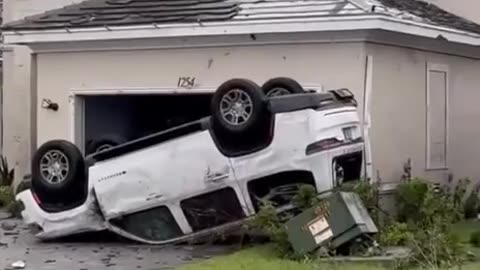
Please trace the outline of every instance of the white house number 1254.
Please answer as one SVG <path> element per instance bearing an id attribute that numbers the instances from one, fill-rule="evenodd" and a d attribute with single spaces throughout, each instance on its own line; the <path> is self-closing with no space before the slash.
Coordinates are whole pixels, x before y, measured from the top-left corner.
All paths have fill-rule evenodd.
<path id="1" fill-rule="evenodd" d="M 182 88 L 192 88 L 194 86 L 196 77 L 180 77 L 178 78 L 177 87 Z"/>

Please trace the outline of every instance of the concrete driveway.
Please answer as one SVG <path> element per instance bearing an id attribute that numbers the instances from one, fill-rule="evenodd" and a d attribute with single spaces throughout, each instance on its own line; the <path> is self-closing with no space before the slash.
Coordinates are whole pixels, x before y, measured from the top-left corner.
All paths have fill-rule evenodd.
<path id="1" fill-rule="evenodd" d="M 124 240 L 120 240 L 111 234 L 104 233 L 79 237 L 57 242 L 38 242 L 23 224 L 21 220 L 0 218 L 0 269 L 11 269 L 11 263 L 21 260 L 27 264 L 24 269 L 41 270 L 89 270 L 118 269 L 133 270 L 137 269 L 148 270 L 173 269 L 181 265 L 227 253 L 233 249 L 231 246 L 212 246 L 206 245 L 184 246 L 167 246 L 161 247 L 157 246 L 141 245 Z"/>

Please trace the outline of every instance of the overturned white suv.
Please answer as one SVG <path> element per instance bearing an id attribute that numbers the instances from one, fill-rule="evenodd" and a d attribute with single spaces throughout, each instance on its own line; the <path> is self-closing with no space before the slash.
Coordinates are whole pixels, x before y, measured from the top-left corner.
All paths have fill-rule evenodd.
<path id="1" fill-rule="evenodd" d="M 306 91 L 295 80 L 287 78 L 273 78 L 261 87 L 247 79 L 231 79 L 219 86 L 212 99 L 210 117 L 129 142 L 84 158 L 78 148 L 70 142 L 59 140 L 48 141 L 35 152 L 32 164 L 32 188 L 17 195 L 24 207 L 22 214 L 24 221 L 38 229 L 36 236 L 41 239 L 50 239 L 89 231 L 110 230 L 132 240 L 153 244 L 177 242 L 237 225 L 258 211 L 261 200 L 270 199 L 280 208 L 289 206 L 289 199 L 300 183 L 312 185 L 321 197 L 343 182 L 360 179 L 364 146 L 354 96 L 349 90 L 343 89 L 314 93 Z"/>

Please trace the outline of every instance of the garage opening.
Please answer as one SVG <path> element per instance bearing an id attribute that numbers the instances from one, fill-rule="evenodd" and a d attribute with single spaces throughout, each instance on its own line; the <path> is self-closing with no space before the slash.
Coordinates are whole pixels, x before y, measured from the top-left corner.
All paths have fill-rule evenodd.
<path id="1" fill-rule="evenodd" d="M 84 150 L 87 155 L 96 152 L 103 150 L 116 145 L 171 128 L 186 123 L 197 120 L 210 115 L 210 101 L 213 94 L 194 94 L 190 95 L 182 94 L 171 95 L 161 94 L 156 95 L 109 95 L 87 96 L 83 97 L 84 122 L 83 127 L 83 140 Z"/>

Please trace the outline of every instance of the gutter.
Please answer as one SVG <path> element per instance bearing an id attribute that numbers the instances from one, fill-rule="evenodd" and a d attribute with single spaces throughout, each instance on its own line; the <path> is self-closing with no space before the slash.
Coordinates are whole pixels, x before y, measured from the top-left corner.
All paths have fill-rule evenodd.
<path id="1" fill-rule="evenodd" d="M 318 18 L 285 19 L 279 20 L 237 21 L 181 24 L 160 25 L 156 24 L 136 26 L 113 26 L 97 28 L 63 29 L 40 30 L 36 31 L 28 30 L 23 31 L 3 30 L 5 44 L 16 45 L 26 45 L 36 43 L 115 40 L 157 38 L 239 35 L 246 34 L 289 33 L 359 30 L 384 30 L 437 39 L 441 38 L 452 42 L 476 46 L 480 45 L 480 35 L 472 33 L 444 27 L 404 20 L 383 15 L 373 15 L 349 16 L 337 18 L 328 17 Z"/>

